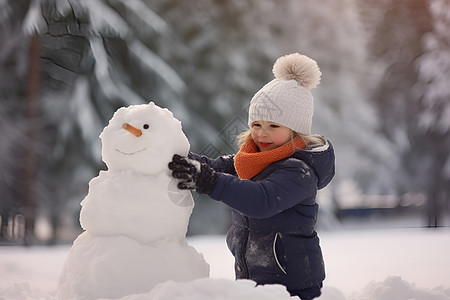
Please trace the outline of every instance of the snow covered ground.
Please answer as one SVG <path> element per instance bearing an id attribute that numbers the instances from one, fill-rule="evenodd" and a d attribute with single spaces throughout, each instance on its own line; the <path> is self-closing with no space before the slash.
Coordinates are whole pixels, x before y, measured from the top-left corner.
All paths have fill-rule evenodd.
<path id="1" fill-rule="evenodd" d="M 424 229 L 415 229 L 384 229 L 344 230 L 320 233 L 321 241 L 326 265 L 327 277 L 321 300 L 357 300 L 365 299 L 400 300 L 404 299 L 427 300 L 450 300 L 450 228 Z M 70 247 L 66 246 L 24 248 L 20 247 L 0 247 L 0 299 L 54 299 L 57 281 Z M 211 278 L 233 280 L 233 259 L 227 250 L 224 236 L 198 236 L 188 238 L 189 243 L 204 255 L 211 267 Z M 178 285 L 178 288 L 185 290 L 185 286 Z M 171 289 L 178 289 L 176 285 L 171 285 Z M 151 299 L 144 297 L 138 299 Z"/>

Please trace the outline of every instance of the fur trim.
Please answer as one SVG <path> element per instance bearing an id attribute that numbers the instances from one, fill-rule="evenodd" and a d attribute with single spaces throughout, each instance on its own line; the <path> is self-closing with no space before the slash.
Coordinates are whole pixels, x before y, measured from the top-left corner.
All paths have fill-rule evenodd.
<path id="1" fill-rule="evenodd" d="M 297 53 L 286 55 L 277 59 L 273 67 L 273 73 L 275 78 L 279 79 L 290 80 L 294 80 L 298 82 L 301 86 L 309 90 L 316 87 L 320 82 L 321 74 L 322 74 L 316 62 L 312 59 L 304 55 Z"/>

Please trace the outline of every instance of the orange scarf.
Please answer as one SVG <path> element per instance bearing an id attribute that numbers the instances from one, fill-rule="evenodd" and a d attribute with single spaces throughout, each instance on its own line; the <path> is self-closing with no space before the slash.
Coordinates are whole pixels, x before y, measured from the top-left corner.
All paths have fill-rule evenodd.
<path id="1" fill-rule="evenodd" d="M 234 165 L 237 173 L 240 179 L 250 179 L 261 172 L 271 164 L 275 162 L 291 156 L 296 150 L 305 148 L 305 145 L 303 141 L 300 137 L 296 137 L 293 142 L 289 142 L 284 145 L 270 151 L 260 152 L 257 146 L 252 139 L 249 140 L 243 144 L 234 159 Z"/>

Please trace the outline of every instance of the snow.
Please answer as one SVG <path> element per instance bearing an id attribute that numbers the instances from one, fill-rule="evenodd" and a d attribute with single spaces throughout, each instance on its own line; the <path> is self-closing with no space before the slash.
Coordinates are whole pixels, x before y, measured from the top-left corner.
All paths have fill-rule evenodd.
<path id="1" fill-rule="evenodd" d="M 327 274 L 322 295 L 318 300 L 400 300 L 404 299 L 427 300 L 450 300 L 450 260 L 447 253 L 450 248 L 450 228 L 426 229 L 403 229 L 348 230 L 325 232 L 319 232 L 326 265 Z M 30 248 L 14 247 L 0 247 L 0 299 L 55 299 L 56 283 L 69 250 L 69 246 L 59 246 L 51 247 L 38 246 Z M 262 289 L 259 293 L 249 291 L 250 282 L 234 286 L 234 298 L 218 298 L 232 289 L 231 282 L 234 278 L 233 259 L 226 246 L 224 236 L 197 236 L 188 238 L 188 243 L 202 253 L 211 268 L 210 279 L 200 279 L 191 284 L 168 282 L 158 286 L 159 298 L 147 298 L 141 295 L 145 299 L 170 299 L 162 297 L 164 292 L 173 299 L 194 299 L 198 300 L 223 299 L 244 299 L 239 296 L 245 294 L 248 299 L 265 299 L 259 294 L 263 291 L 269 293 L 281 293 L 279 289 Z M 188 293 L 195 294 L 197 298 L 189 298 Z M 202 295 L 198 289 L 203 289 Z M 128 300 L 134 299 L 130 296 Z"/>
<path id="2" fill-rule="evenodd" d="M 111 77 L 110 70 L 110 63 L 105 46 L 102 40 L 99 36 L 94 35 L 89 37 L 89 41 L 93 57 L 95 60 L 95 74 L 98 81 L 102 83 L 99 87 L 101 88 L 103 93 L 107 96 L 111 97 L 116 93 L 117 89 Z"/>
<path id="3" fill-rule="evenodd" d="M 170 30 L 168 25 L 166 21 L 157 14 L 142 2 L 138 0 L 121 0 L 120 2 L 124 5 L 131 11 L 143 22 L 147 25 L 148 28 L 151 28 L 161 33 L 166 33 Z"/>
<path id="4" fill-rule="evenodd" d="M 23 23 L 23 31 L 27 34 L 32 35 L 36 33 L 42 33 L 47 31 L 47 24 L 42 15 L 40 11 L 41 11 L 41 5 L 40 0 L 35 0 L 37 1 L 32 1 L 28 12 Z"/>
<path id="5" fill-rule="evenodd" d="M 449 229 L 438 230 L 416 229 L 386 229 L 377 231 L 365 230 L 353 232 L 346 232 L 336 235 L 332 234 L 322 235 L 322 243 L 326 265 L 328 270 L 327 285 L 339 287 L 346 295 L 353 291 L 362 289 L 371 281 L 380 282 L 391 276 L 401 276 L 404 280 L 426 287 L 433 288 L 437 286 L 443 286 L 450 287 L 450 261 L 447 254 L 450 244 Z M 342 245 L 344 240 L 347 245 Z"/>
<path id="6" fill-rule="evenodd" d="M 126 21 L 112 8 L 101 1 L 97 0 L 78 0 L 79 4 L 81 8 L 88 12 L 89 19 L 91 27 L 94 33 L 98 34 L 102 33 L 105 35 L 111 35 L 113 36 L 118 35 L 124 38 L 131 36 L 131 30 L 128 25 Z M 73 5 L 72 1 L 69 2 Z"/>

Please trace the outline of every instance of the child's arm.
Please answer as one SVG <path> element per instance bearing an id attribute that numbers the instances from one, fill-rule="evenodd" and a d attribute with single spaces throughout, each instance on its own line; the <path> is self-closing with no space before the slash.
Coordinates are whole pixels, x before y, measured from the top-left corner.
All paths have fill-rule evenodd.
<path id="1" fill-rule="evenodd" d="M 205 163 L 215 170 L 217 172 L 219 172 L 231 174 L 235 175 L 236 173 L 234 167 L 234 155 L 229 155 L 221 156 L 215 159 L 212 159 L 206 156 L 197 154 L 192 152 L 190 152 L 188 156 L 189 159 L 192 159 L 200 162 L 201 163 Z"/>
<path id="2" fill-rule="evenodd" d="M 317 189 L 317 177 L 314 172 L 305 164 L 298 160 L 292 160 L 282 167 L 275 171 L 264 180 L 255 182 L 248 180 L 241 180 L 234 176 L 230 176 L 222 173 L 218 173 L 218 178 L 215 186 L 210 195 L 211 198 L 220 201 L 247 216 L 255 218 L 265 218 L 270 217 L 298 204 L 302 203 L 306 205 L 314 205 Z"/>
<path id="3" fill-rule="evenodd" d="M 250 217 L 259 218 L 265 218 L 270 217 L 298 204 L 302 203 L 306 205 L 314 205 L 317 189 L 318 179 L 314 171 L 302 161 L 295 159 L 287 160 L 274 171 L 269 176 L 263 180 L 255 182 L 248 180 L 242 180 L 235 176 L 223 173 L 216 172 L 205 163 L 200 163 L 194 164 L 187 159 L 179 156 L 174 156 L 174 160 L 169 165 L 174 177 L 181 180 L 178 184 L 179 189 L 193 189 L 200 193 L 204 193 L 209 194 L 211 198 L 223 202 L 232 208 Z"/>

